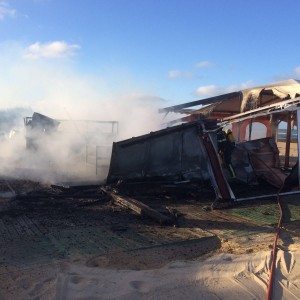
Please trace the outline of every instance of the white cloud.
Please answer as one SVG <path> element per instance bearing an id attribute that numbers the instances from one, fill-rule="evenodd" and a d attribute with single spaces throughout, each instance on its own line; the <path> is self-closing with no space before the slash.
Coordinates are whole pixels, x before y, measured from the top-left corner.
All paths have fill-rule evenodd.
<path id="1" fill-rule="evenodd" d="M 200 61 L 202 62 L 198 62 L 195 66 L 197 68 L 210 68 L 215 66 L 214 64 L 208 61 Z"/>
<path id="2" fill-rule="evenodd" d="M 198 96 L 212 96 L 220 94 L 224 93 L 223 92 L 223 88 L 215 86 L 216 85 L 208 85 L 206 86 L 202 86 L 198 88 L 197 87 L 196 94 Z"/>
<path id="3" fill-rule="evenodd" d="M 169 79 L 180 78 L 191 78 L 195 76 L 192 72 L 184 71 L 174 70 L 172 70 L 168 72 L 168 77 Z"/>
<path id="4" fill-rule="evenodd" d="M 272 81 L 275 82 L 287 80 L 292 78 L 298 80 L 300 79 L 300 66 L 298 66 L 293 69 L 285 73 L 282 73 L 272 77 Z"/>
<path id="5" fill-rule="evenodd" d="M 8 3 L 5 1 L 0 1 L 0 20 L 4 20 L 7 17 L 15 17 L 16 15 L 16 10 L 10 7 Z"/>
<path id="6" fill-rule="evenodd" d="M 168 73 L 168 77 L 169 79 L 184 78 L 192 78 L 199 77 L 198 75 L 194 73 L 189 71 L 171 70 Z M 202 62 L 198 62 L 195 66 L 197 68 L 209 68 L 214 67 L 214 64 L 209 62 L 210 61 L 200 61 Z"/>
<path id="7" fill-rule="evenodd" d="M 51 42 L 42 44 L 38 42 L 35 43 L 26 48 L 26 52 L 25 57 L 30 59 L 49 58 L 57 58 L 68 57 L 74 54 L 76 50 L 80 48 L 78 45 L 74 44 L 67 44 L 66 42 L 62 41 L 55 41 Z"/>
<path id="8" fill-rule="evenodd" d="M 300 78 L 300 66 L 296 67 L 293 71 L 293 74 L 299 78 Z"/>
<path id="9" fill-rule="evenodd" d="M 198 87 L 195 93 L 197 97 L 198 96 L 201 97 L 203 96 L 210 97 L 224 94 L 236 91 L 238 91 L 252 87 L 254 84 L 254 82 L 252 81 L 249 81 L 235 85 L 231 85 L 227 87 L 222 87 L 214 85 L 210 85 Z"/>

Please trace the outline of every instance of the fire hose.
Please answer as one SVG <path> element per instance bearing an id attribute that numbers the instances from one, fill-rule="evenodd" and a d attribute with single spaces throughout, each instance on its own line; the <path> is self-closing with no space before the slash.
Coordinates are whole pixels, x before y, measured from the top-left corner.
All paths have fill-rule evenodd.
<path id="1" fill-rule="evenodd" d="M 279 207 L 280 211 L 280 215 L 278 221 L 275 237 L 272 251 L 271 262 L 270 274 L 269 278 L 267 295 L 266 300 L 271 300 L 272 294 L 273 285 L 274 279 L 274 275 L 276 267 L 277 249 L 277 242 L 280 234 L 281 224 L 282 226 L 283 210 L 281 204 L 280 194 L 281 188 L 277 195 L 277 203 Z"/>

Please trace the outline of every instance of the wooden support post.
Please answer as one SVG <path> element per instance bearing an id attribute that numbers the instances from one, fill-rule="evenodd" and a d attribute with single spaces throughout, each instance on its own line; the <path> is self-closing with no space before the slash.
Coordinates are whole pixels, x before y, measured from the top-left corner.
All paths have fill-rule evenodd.
<path id="1" fill-rule="evenodd" d="M 251 119 L 249 124 L 249 128 L 248 141 L 252 141 L 251 140 L 252 131 L 253 119 Z"/>
<path id="2" fill-rule="evenodd" d="M 232 123 L 232 129 L 233 135 L 235 139 L 236 142 L 240 142 L 240 136 L 241 126 L 241 122 L 237 122 L 239 123 Z"/>
<path id="3" fill-rule="evenodd" d="M 273 115 L 271 115 L 270 118 L 270 135 L 276 142 L 277 144 L 277 138 L 278 126 L 278 122 L 275 121 Z"/>
<path id="4" fill-rule="evenodd" d="M 289 166 L 290 149 L 291 135 L 291 112 L 288 112 L 287 123 L 286 143 L 285 156 L 285 168 L 288 168 Z"/>

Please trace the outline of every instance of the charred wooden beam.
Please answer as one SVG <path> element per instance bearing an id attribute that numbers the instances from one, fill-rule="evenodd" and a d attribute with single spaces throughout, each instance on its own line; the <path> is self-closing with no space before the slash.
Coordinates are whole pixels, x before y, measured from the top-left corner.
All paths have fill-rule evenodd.
<path id="1" fill-rule="evenodd" d="M 203 144 L 206 149 L 211 166 L 210 172 L 212 173 L 211 176 L 211 181 L 216 193 L 218 199 L 229 202 L 235 200 L 235 197 L 231 188 L 226 179 L 219 161 L 217 152 L 214 146 L 212 136 L 208 133 L 204 133 L 202 137 Z"/>
<path id="2" fill-rule="evenodd" d="M 171 224 L 173 220 L 169 217 L 162 214 L 156 210 L 141 202 L 135 199 L 125 196 L 118 195 L 105 189 L 102 189 L 109 195 L 110 195 L 114 202 L 120 206 L 128 208 L 140 215 L 148 216 L 149 217 L 157 221 L 158 223 L 163 224 Z"/>

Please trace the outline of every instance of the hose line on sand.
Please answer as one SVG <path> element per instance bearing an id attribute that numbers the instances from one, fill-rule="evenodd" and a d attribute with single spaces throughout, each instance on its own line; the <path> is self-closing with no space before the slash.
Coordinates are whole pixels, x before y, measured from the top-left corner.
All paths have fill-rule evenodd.
<path id="1" fill-rule="evenodd" d="M 272 291 L 274 279 L 274 274 L 276 266 L 277 248 L 277 243 L 279 236 L 282 223 L 283 213 L 283 209 L 282 209 L 280 196 L 281 188 L 280 190 L 277 194 L 277 203 L 279 207 L 280 210 L 280 214 L 278 222 L 277 227 L 276 233 L 273 246 L 271 259 L 272 259 L 271 263 L 270 274 L 269 278 L 267 295 L 266 300 L 271 300 L 272 295 Z"/>

